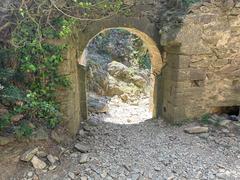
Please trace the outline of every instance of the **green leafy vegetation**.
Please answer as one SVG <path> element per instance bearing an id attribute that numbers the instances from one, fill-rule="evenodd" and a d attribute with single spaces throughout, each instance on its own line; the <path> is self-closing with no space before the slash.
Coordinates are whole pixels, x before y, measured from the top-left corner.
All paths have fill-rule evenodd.
<path id="1" fill-rule="evenodd" d="M 211 116 L 211 115 L 207 113 L 208 114 L 204 114 L 201 118 L 201 120 L 200 118 L 201 123 L 206 124 L 211 124 L 209 120 Z"/>
<path id="2" fill-rule="evenodd" d="M 32 0 L 14 4 L 14 6 L 10 4 L 8 13 L 11 18 L 6 20 L 14 25 L 4 31 L 6 41 L 0 43 L 0 104 L 9 111 L 0 117 L 0 130 L 8 129 L 13 129 L 17 137 L 25 137 L 31 135 L 32 129 L 30 123 L 39 123 L 53 129 L 61 120 L 61 115 L 58 103 L 56 99 L 56 91 L 60 88 L 69 88 L 71 85 L 67 78 L 58 72 L 59 66 L 63 62 L 62 52 L 68 45 L 58 45 L 49 44 L 47 40 L 54 39 L 65 38 L 71 34 L 72 26 L 78 21 L 93 20 L 103 18 L 111 13 L 120 13 L 123 4 L 121 0 L 109 1 L 104 1 L 101 3 L 73 0 L 66 1 L 64 4 L 55 4 L 53 0 L 47 1 L 34 1 Z M 20 113 L 24 118 L 18 122 L 12 122 L 12 117 Z"/>

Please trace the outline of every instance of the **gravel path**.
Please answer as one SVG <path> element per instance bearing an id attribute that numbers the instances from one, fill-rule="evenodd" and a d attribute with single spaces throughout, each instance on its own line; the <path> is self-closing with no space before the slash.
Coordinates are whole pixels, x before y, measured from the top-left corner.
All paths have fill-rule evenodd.
<path id="1" fill-rule="evenodd" d="M 88 124 L 83 124 L 83 128 L 77 138 L 73 145 L 78 143 L 90 149 L 89 152 L 82 153 L 73 147 L 66 151 L 61 158 L 61 164 L 55 170 L 39 174 L 40 179 L 70 179 L 93 180 L 104 179 L 109 180 L 114 179 L 125 180 L 164 179 L 168 180 L 177 179 L 223 179 L 236 180 L 240 179 L 240 136 L 229 133 L 226 129 L 218 129 L 215 127 L 210 127 L 210 132 L 198 135 L 191 135 L 183 132 L 184 128 L 195 125 L 196 124 L 190 124 L 179 127 L 175 126 L 170 126 L 159 120 L 149 120 L 136 124 L 112 123 L 103 121 L 103 115 L 95 115 Z M 116 114 L 122 113 L 126 116 L 130 112 L 135 112 L 136 106 L 128 106 L 128 108 L 119 108 L 120 112 L 114 109 Z M 140 113 L 138 117 L 143 117 Z"/>

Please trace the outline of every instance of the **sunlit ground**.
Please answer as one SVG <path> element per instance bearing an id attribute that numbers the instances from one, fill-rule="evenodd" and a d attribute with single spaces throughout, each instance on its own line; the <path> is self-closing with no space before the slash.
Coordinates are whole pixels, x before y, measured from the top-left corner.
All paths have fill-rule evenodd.
<path id="1" fill-rule="evenodd" d="M 116 124 L 137 124 L 145 121 L 152 118 L 152 114 L 149 110 L 149 101 L 150 101 L 148 96 L 145 96 L 143 97 L 137 101 L 136 101 L 129 103 L 125 103 L 121 101 L 122 100 L 114 96 L 110 101 L 108 105 L 109 105 L 109 111 L 106 113 L 92 114 L 90 115 L 90 119 L 91 121 L 100 122 L 98 121 L 108 122 Z"/>

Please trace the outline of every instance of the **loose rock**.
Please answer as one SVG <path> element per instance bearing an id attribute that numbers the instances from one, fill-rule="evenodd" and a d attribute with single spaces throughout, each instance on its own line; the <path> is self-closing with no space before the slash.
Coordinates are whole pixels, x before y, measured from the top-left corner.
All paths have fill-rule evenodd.
<path id="1" fill-rule="evenodd" d="M 55 165 L 51 165 L 50 167 L 49 165 L 49 169 L 48 167 L 49 171 L 55 170 L 53 169 L 56 169 L 57 166 Z"/>
<path id="2" fill-rule="evenodd" d="M 185 129 L 184 131 L 185 133 L 194 134 L 206 133 L 210 130 L 209 129 L 208 127 L 196 126 L 194 127 L 190 127 Z"/>
<path id="3" fill-rule="evenodd" d="M 95 97 L 89 97 L 88 100 L 88 109 L 90 112 L 99 113 L 104 113 L 108 111 L 109 109 L 108 104 Z"/>
<path id="4" fill-rule="evenodd" d="M 77 145 L 76 143 L 74 147 L 79 151 L 83 153 L 89 152 L 90 150 L 90 148 L 86 145 L 80 144 L 82 143 L 77 143 Z"/>
<path id="5" fill-rule="evenodd" d="M 79 162 L 81 163 L 79 164 L 83 164 L 88 162 L 89 158 L 89 154 L 82 154 Z"/>
<path id="6" fill-rule="evenodd" d="M 35 169 L 41 169 L 41 170 L 45 168 L 46 167 L 46 163 L 38 158 L 37 156 L 33 156 L 32 160 L 31 161 L 32 164 Z"/>
<path id="7" fill-rule="evenodd" d="M 30 149 L 24 153 L 20 156 L 20 160 L 28 162 L 29 161 L 37 154 L 38 150 L 38 148 L 36 147 L 31 149 Z"/>
<path id="8" fill-rule="evenodd" d="M 31 171 L 27 173 L 27 175 L 28 177 L 32 177 L 33 176 L 33 172 Z"/>
<path id="9" fill-rule="evenodd" d="M 75 179 L 75 174 L 73 172 L 69 172 L 68 175 L 71 179 Z"/>
<path id="10" fill-rule="evenodd" d="M 58 161 L 59 160 L 58 157 L 54 156 L 50 154 L 47 156 L 47 158 L 51 164 L 55 164 L 57 160 Z"/>

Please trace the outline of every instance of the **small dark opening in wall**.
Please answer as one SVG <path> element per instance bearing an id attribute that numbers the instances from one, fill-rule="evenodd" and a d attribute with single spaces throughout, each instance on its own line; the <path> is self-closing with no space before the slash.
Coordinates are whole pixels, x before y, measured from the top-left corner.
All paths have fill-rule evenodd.
<path id="1" fill-rule="evenodd" d="M 230 116 L 240 116 L 240 106 L 225 106 L 223 107 L 214 107 L 213 109 L 213 113 L 219 114 L 220 115 L 225 115 L 223 114 Z"/>
<path id="2" fill-rule="evenodd" d="M 166 109 L 166 107 L 163 108 L 164 112 L 168 111 Z"/>

